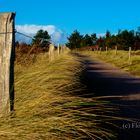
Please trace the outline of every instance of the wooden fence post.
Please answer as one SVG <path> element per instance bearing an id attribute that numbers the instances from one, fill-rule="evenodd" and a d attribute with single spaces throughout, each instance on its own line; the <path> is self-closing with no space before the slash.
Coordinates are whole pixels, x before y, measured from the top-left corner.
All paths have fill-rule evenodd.
<path id="1" fill-rule="evenodd" d="M 108 52 L 108 47 L 106 45 L 106 55 Z"/>
<path id="2" fill-rule="evenodd" d="M 101 55 L 102 48 L 100 46 L 99 50 Z"/>
<path id="3" fill-rule="evenodd" d="M 129 62 L 131 59 L 131 47 L 129 47 Z"/>
<path id="4" fill-rule="evenodd" d="M 62 45 L 59 45 L 59 53 L 62 54 Z"/>
<path id="5" fill-rule="evenodd" d="M 63 55 L 64 51 L 64 45 L 61 45 L 61 52 Z"/>
<path id="6" fill-rule="evenodd" d="M 117 55 L 117 46 L 115 46 L 115 55 Z"/>
<path id="7" fill-rule="evenodd" d="M 54 46 L 55 45 L 51 44 L 49 46 L 49 59 L 51 62 L 54 58 Z"/>
<path id="8" fill-rule="evenodd" d="M 60 45 L 58 43 L 57 49 L 57 53 L 59 57 L 60 51 Z"/>
<path id="9" fill-rule="evenodd" d="M 66 53 L 66 45 L 63 45 L 63 53 Z"/>
<path id="10" fill-rule="evenodd" d="M 15 13 L 0 13 L 0 114 L 1 116 L 5 114 L 9 113 L 9 112 L 14 110 L 14 69 L 15 51 L 15 33 L 14 28 L 15 24 L 14 21 L 15 17 Z"/>
<path id="11" fill-rule="evenodd" d="M 98 52 L 99 50 L 97 46 L 96 50 L 98 54 Z"/>

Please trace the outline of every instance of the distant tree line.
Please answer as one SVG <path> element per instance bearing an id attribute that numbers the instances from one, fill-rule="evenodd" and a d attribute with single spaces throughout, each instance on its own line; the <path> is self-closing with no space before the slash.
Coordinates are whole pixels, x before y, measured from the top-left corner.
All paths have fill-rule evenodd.
<path id="1" fill-rule="evenodd" d="M 42 48 L 47 47 L 49 47 L 47 46 L 51 43 L 49 41 L 51 38 L 47 31 L 45 31 L 41 29 L 41 30 L 38 31 L 32 40 L 32 45 L 35 45 Z"/>
<path id="2" fill-rule="evenodd" d="M 92 35 L 86 34 L 87 35 L 82 35 L 76 30 L 68 37 L 68 41 L 67 46 L 71 49 L 81 48 L 84 47 L 95 46 L 99 45 L 98 46 L 103 48 L 107 47 L 110 48 L 114 48 L 116 46 L 119 48 L 117 49 L 128 50 L 129 47 L 132 47 L 133 50 L 137 50 L 140 49 L 140 26 L 137 31 L 131 30 L 132 31 L 125 30 L 121 31 L 120 29 L 117 34 L 113 35 L 111 35 L 110 31 L 106 31 L 106 32 L 105 36 L 97 38 L 96 33 L 90 34 Z"/>
<path id="3" fill-rule="evenodd" d="M 16 52 L 16 63 L 22 64 L 26 64 L 33 63 L 35 61 L 36 57 L 39 53 L 48 52 L 50 41 L 51 37 L 49 36 L 48 32 L 43 30 L 39 30 L 35 35 L 33 38 L 31 43 L 30 44 L 24 43 L 26 42 L 21 42 L 21 43 L 17 41 L 15 45 L 17 46 L 15 48 Z"/>
<path id="4" fill-rule="evenodd" d="M 33 38 L 31 44 L 28 44 L 24 42 L 19 43 L 17 40 L 16 45 L 16 50 L 20 51 L 20 53 L 25 54 L 26 54 L 30 51 L 31 54 L 43 52 L 46 51 L 44 52 L 48 51 L 48 49 L 50 42 L 51 37 L 50 36 L 47 31 L 45 31 L 41 29 L 41 30 L 38 31 Z"/>
<path id="5" fill-rule="evenodd" d="M 83 35 L 80 34 L 80 31 L 79 33 L 76 29 L 68 38 L 68 43 L 66 44 L 68 48 L 69 47 L 71 49 L 82 48 L 80 47 L 91 46 L 96 45 L 97 39 L 97 37 L 95 33 L 91 34 L 92 35 L 87 34 L 83 36 Z"/>

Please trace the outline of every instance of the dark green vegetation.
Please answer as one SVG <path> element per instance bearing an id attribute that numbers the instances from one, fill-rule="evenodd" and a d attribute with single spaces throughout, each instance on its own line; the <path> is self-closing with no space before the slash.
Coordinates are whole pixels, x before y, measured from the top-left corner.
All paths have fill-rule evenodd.
<path id="1" fill-rule="evenodd" d="M 43 30 L 39 30 L 34 37 L 33 36 L 32 43 L 30 44 L 28 44 L 24 42 L 21 43 L 17 41 L 16 44 L 16 63 L 21 64 L 21 63 L 27 65 L 25 64 L 33 63 L 36 59 L 37 55 L 41 53 L 48 52 L 49 48 L 49 45 L 51 41 L 51 37 L 49 36 L 48 32 Z"/>
<path id="2" fill-rule="evenodd" d="M 97 39 L 96 34 L 89 35 L 87 34 L 84 36 L 80 34 L 80 31 L 79 33 L 76 29 L 68 38 L 67 48 L 68 46 L 70 49 L 74 49 L 83 47 L 88 46 L 92 46 L 96 44 Z"/>
<path id="3" fill-rule="evenodd" d="M 108 30 L 106 33 L 104 37 L 101 37 L 97 38 L 95 33 L 94 33 L 90 35 L 86 34 L 87 35 L 81 35 L 77 30 L 72 33 L 68 38 L 68 41 L 67 46 L 72 49 L 86 47 L 98 45 L 96 46 L 104 48 L 106 47 L 110 48 L 114 48 L 116 45 L 118 48 L 119 49 L 128 50 L 129 47 L 132 47 L 133 50 L 137 50 L 140 49 L 140 26 L 137 31 L 131 30 L 132 31 L 125 30 L 121 31 L 120 29 L 116 35 L 111 35 L 111 34 Z"/>
<path id="4" fill-rule="evenodd" d="M 36 54 L 44 52 L 47 52 L 49 47 L 49 45 L 51 42 L 51 38 L 47 31 L 41 30 L 39 30 L 33 38 L 31 44 L 26 44 L 25 42 L 19 43 L 17 40 L 16 45 L 16 51 L 17 51 L 16 55 L 18 58 L 18 60 L 20 60 L 20 56 L 21 57 L 24 55 L 28 54 L 28 56 L 31 54 Z M 24 60 L 26 59 L 21 59 Z"/>
<path id="5" fill-rule="evenodd" d="M 48 46 L 50 42 L 49 41 L 51 38 L 48 33 L 47 31 L 39 30 L 34 37 L 34 39 L 32 41 L 32 45 L 37 45 L 39 47 L 43 48 Z"/>

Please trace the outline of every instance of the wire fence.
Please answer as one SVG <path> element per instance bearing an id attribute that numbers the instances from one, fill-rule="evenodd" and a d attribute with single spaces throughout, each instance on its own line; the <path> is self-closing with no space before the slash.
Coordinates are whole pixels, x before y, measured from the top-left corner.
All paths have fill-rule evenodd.
<path id="1" fill-rule="evenodd" d="M 60 55 L 58 54 L 62 54 L 69 51 L 69 49 L 64 45 L 60 45 L 58 44 L 56 49 L 55 47 L 55 43 L 50 39 L 38 38 L 39 42 L 38 41 L 38 45 L 42 43 L 44 41 L 46 41 L 50 43 L 48 51 L 48 53 L 50 61 L 51 61 L 55 58 L 53 57 Z M 20 32 L 15 29 L 14 30 L 13 32 L 1 32 L 0 35 L 15 34 L 13 35 L 18 34 L 31 39 L 34 40 L 32 39 L 37 39 L 35 37 L 28 35 L 24 33 Z M 8 44 L 9 42 L 9 44 L 13 42 L 4 41 L 2 42 Z M 0 43 L 2 43 L 1 41 Z M 31 52 L 30 50 L 29 52 Z"/>
<path id="2" fill-rule="evenodd" d="M 19 34 L 25 37 L 32 39 L 32 40 L 35 39 L 34 37 L 26 34 L 18 31 L 15 29 L 14 32 L 0 32 L 0 35 L 11 34 L 15 33 L 13 34 Z M 55 43 L 50 39 L 38 38 L 40 41 L 41 42 L 46 41 L 53 44 Z"/>
<path id="3" fill-rule="evenodd" d="M 28 38 L 33 39 L 31 40 L 35 39 L 35 38 L 31 36 L 24 33 L 20 32 L 16 30 L 15 29 L 15 33 L 19 34 Z M 40 43 L 44 41 L 46 41 L 53 44 L 55 43 L 50 39 L 38 38 L 40 41 Z"/>

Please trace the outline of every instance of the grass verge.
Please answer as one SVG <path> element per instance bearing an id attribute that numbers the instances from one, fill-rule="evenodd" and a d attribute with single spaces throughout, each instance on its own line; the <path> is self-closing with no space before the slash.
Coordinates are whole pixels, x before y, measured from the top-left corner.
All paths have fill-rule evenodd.
<path id="1" fill-rule="evenodd" d="M 114 112 L 114 108 L 108 107 L 106 102 L 100 101 L 93 98 L 83 98 L 76 95 L 77 92 L 81 92 L 84 87 L 80 82 L 79 77 L 82 70 L 81 63 L 77 58 L 70 54 L 65 54 L 57 58 L 51 62 L 48 61 L 48 55 L 44 54 L 37 56 L 35 63 L 29 66 L 16 64 L 15 67 L 15 111 L 12 115 L 4 117 L 0 119 L 0 139 L 3 140 L 49 140 L 67 140 L 72 139 L 79 140 L 83 139 L 84 140 L 97 139 L 104 140 L 115 139 L 115 135 L 112 130 L 108 129 L 105 125 L 114 125 L 110 122 L 114 118 L 107 114 Z"/>
<path id="2" fill-rule="evenodd" d="M 131 59 L 129 59 L 129 56 L 128 51 L 117 51 L 117 55 L 116 52 L 113 50 L 109 50 L 108 52 L 104 51 L 100 52 L 89 51 L 81 52 L 81 53 L 89 56 L 98 58 L 108 63 L 110 63 L 115 66 L 117 66 L 117 67 L 122 69 L 134 75 L 139 76 L 140 76 L 140 64 L 139 66 L 140 60 L 140 51 L 132 51 L 131 55 Z"/>

